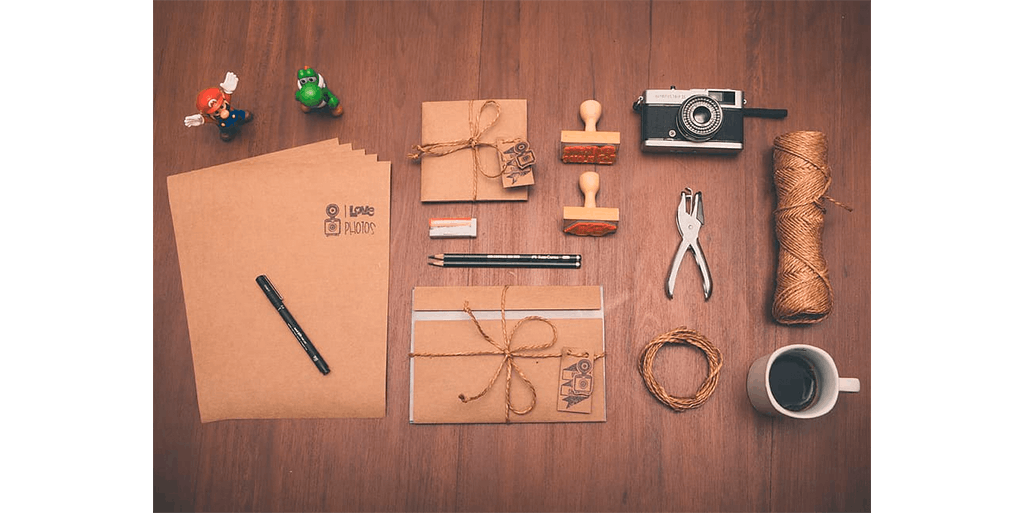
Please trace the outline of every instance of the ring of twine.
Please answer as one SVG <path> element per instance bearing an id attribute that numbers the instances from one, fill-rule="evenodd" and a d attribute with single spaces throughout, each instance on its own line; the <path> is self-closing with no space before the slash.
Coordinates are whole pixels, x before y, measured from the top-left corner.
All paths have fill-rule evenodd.
<path id="1" fill-rule="evenodd" d="M 418 160 L 426 156 L 443 156 L 468 148 L 472 150 L 473 159 L 472 180 L 473 188 L 472 199 L 477 200 L 478 184 L 478 174 L 493 179 L 502 175 L 501 166 L 499 172 L 493 175 L 485 172 L 481 167 L 480 148 L 485 147 L 498 148 L 498 144 L 511 142 L 507 140 L 492 142 L 484 142 L 480 140 L 482 134 L 496 124 L 501 114 L 501 108 L 496 100 L 486 100 L 474 116 L 474 100 L 468 100 L 468 121 L 470 134 L 468 138 L 417 145 L 413 147 L 414 152 L 407 155 L 409 160 Z M 493 106 L 496 112 L 494 118 L 481 129 L 481 121 L 488 106 Z"/>
<path id="2" fill-rule="evenodd" d="M 649 342 L 642 352 L 639 364 L 639 370 L 646 386 L 650 392 L 654 396 L 661 402 L 675 411 L 679 412 L 700 407 L 710 398 L 718 383 L 719 373 L 722 366 L 722 357 L 720 352 L 706 337 L 694 330 L 681 326 L 667 333 L 658 336 Z M 661 384 L 657 382 L 653 372 L 653 364 L 658 351 L 666 344 L 673 344 L 690 345 L 698 348 L 703 352 L 708 362 L 707 377 L 693 397 L 679 397 L 669 394 Z"/>
<path id="3" fill-rule="evenodd" d="M 823 198 L 849 211 L 853 210 L 825 194 L 831 183 L 830 169 L 827 163 L 827 140 L 822 132 L 798 131 L 778 136 L 774 141 L 774 177 L 779 205 L 775 211 L 776 235 L 779 242 L 777 285 L 772 308 L 772 316 L 779 322 L 786 325 L 819 323 L 831 313 L 833 304 L 833 291 L 829 281 L 827 265 L 822 253 L 822 236 L 825 213 Z"/>
<path id="4" fill-rule="evenodd" d="M 501 329 L 503 337 L 502 343 L 497 342 L 485 332 L 471 309 L 468 301 L 464 302 L 463 311 L 467 313 L 484 340 L 491 344 L 496 350 L 440 353 L 409 353 L 409 357 L 454 357 L 502 355 L 502 360 L 486 386 L 481 392 L 469 397 L 460 393 L 458 397 L 464 404 L 485 396 L 493 387 L 505 369 L 505 421 L 510 423 L 510 413 L 524 416 L 533 410 L 537 401 L 537 393 L 534 386 L 517 363 L 515 358 L 530 358 L 534 359 L 563 357 L 562 353 L 547 353 L 539 354 L 526 352 L 550 348 L 556 344 L 558 335 L 555 325 L 548 319 L 538 316 L 528 316 L 521 319 L 516 323 L 511 331 L 507 330 L 507 323 L 505 313 L 506 296 L 509 285 L 505 285 L 502 290 L 500 307 Z M 529 345 L 512 348 L 512 340 L 520 326 L 529 321 L 540 321 L 548 325 L 552 331 L 552 338 L 547 344 Z M 514 372 L 527 385 L 531 397 L 530 404 L 523 408 L 516 408 L 512 403 L 511 388 Z M 590 355 L 586 352 L 580 354 L 568 352 L 569 355 L 586 358 Z M 604 357 L 606 353 L 597 353 L 594 358 L 598 359 Z"/>

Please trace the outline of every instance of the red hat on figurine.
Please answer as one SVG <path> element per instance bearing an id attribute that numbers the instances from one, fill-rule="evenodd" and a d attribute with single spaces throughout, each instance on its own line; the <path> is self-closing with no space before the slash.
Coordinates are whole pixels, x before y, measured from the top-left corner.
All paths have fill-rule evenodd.
<path id="1" fill-rule="evenodd" d="M 200 92 L 197 97 L 197 107 L 200 112 L 207 114 L 213 114 L 219 109 L 224 100 L 224 96 L 221 90 L 215 87 L 211 87 Z"/>

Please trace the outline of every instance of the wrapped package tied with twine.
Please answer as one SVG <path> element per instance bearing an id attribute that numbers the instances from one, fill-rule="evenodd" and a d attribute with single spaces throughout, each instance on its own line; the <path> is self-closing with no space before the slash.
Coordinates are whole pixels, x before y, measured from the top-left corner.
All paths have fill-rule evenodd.
<path id="1" fill-rule="evenodd" d="M 786 325 L 819 323 L 831 313 L 833 306 L 833 291 L 829 279 L 827 265 L 822 252 L 822 237 L 825 213 L 824 198 L 849 211 L 853 209 L 825 195 L 831 183 L 830 169 L 827 160 L 827 140 L 824 133 L 812 131 L 795 131 L 775 137 L 773 151 L 774 173 L 778 202 L 775 212 L 776 234 L 779 244 L 779 252 L 776 290 L 772 307 L 772 314 L 776 321 Z"/>
<path id="2" fill-rule="evenodd" d="M 605 351 L 601 287 L 591 286 L 475 286 L 471 287 L 418 287 L 414 288 L 410 353 L 410 422 L 415 424 L 448 423 L 605 422 Z"/>
<path id="3" fill-rule="evenodd" d="M 414 146 L 407 156 L 410 160 L 419 161 L 421 166 L 421 202 L 472 201 L 525 201 L 529 198 L 525 187 L 506 188 L 503 184 L 503 168 L 500 150 L 508 145 L 527 140 L 527 100 L 477 100 L 422 103 L 422 143 Z"/>

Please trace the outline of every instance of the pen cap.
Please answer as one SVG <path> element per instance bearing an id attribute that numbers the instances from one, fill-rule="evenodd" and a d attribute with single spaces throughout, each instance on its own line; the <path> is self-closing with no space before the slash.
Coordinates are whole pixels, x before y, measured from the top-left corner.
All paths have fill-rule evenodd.
<path id="1" fill-rule="evenodd" d="M 256 282 L 261 289 L 275 308 L 278 309 L 283 305 L 283 301 L 280 295 L 269 281 L 265 275 L 261 275 L 256 278 Z"/>

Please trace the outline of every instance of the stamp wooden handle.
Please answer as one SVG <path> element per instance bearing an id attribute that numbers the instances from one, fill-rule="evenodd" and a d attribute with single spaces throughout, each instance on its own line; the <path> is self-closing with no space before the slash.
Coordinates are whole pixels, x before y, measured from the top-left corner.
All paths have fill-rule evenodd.
<path id="1" fill-rule="evenodd" d="M 599 174 L 593 171 L 589 171 L 581 174 L 579 178 L 579 186 L 585 197 L 584 208 L 596 208 L 596 196 L 599 189 Z"/>
<path id="2" fill-rule="evenodd" d="M 602 106 L 598 101 L 591 99 L 582 102 L 580 109 L 580 115 L 585 124 L 585 132 L 593 132 L 597 131 L 597 122 L 601 116 L 602 112 Z"/>

